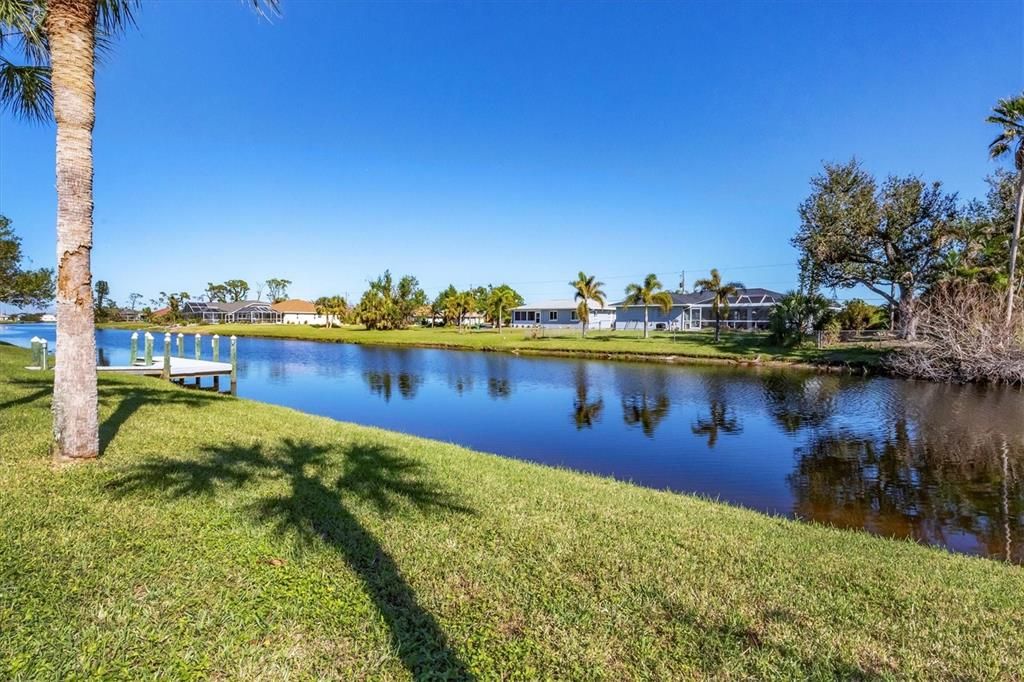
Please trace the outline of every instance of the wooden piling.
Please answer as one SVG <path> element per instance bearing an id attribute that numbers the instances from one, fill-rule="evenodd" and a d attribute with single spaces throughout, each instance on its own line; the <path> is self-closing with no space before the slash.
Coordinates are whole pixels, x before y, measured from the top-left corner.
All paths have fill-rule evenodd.
<path id="1" fill-rule="evenodd" d="M 219 350 L 220 338 L 218 334 L 214 334 L 212 340 L 212 360 L 215 362 L 219 362 Z"/>
<path id="2" fill-rule="evenodd" d="M 152 334 L 147 331 L 144 336 L 144 364 L 148 369 L 153 363 L 153 354 L 154 338 Z"/>
<path id="3" fill-rule="evenodd" d="M 40 367 L 44 370 L 48 370 L 48 341 L 45 339 L 41 339 L 41 362 Z"/>
<path id="4" fill-rule="evenodd" d="M 230 391 L 232 395 L 237 395 L 237 337 L 233 334 L 230 338 L 230 363 L 231 367 L 230 378 Z"/>
<path id="5" fill-rule="evenodd" d="M 31 344 L 31 356 L 32 368 L 41 368 L 42 365 L 40 356 L 41 350 L 41 340 L 38 336 L 33 336 L 30 342 Z"/>
<path id="6" fill-rule="evenodd" d="M 184 358 L 184 334 L 179 332 L 177 336 L 177 353 L 179 358 Z"/>
<path id="7" fill-rule="evenodd" d="M 130 340 L 130 353 L 129 366 L 133 366 L 137 364 L 138 344 L 138 332 L 136 331 L 132 333 Z"/>
<path id="8" fill-rule="evenodd" d="M 167 331 L 164 338 L 164 346 L 163 363 L 162 378 L 166 380 L 170 379 L 171 349 L 171 334 Z"/>
<path id="9" fill-rule="evenodd" d="M 195 342 L 194 347 L 194 356 L 196 360 L 201 360 L 201 334 L 196 332 L 194 339 Z"/>

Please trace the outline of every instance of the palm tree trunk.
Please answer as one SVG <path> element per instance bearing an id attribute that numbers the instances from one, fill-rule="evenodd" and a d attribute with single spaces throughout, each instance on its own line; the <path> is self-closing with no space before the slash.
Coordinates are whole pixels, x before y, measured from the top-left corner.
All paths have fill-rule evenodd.
<path id="1" fill-rule="evenodd" d="M 1007 296 L 1006 325 L 1010 324 L 1012 320 L 1016 285 L 1016 264 L 1022 227 L 1022 219 L 1024 219 L 1024 170 L 1020 170 L 1019 174 L 1021 179 L 1018 185 L 1014 231 L 1011 237 L 1009 259 L 1009 283 Z"/>
<path id="2" fill-rule="evenodd" d="M 54 456 L 61 459 L 94 458 L 99 453 L 97 390 L 91 263 L 93 200 L 92 134 L 95 114 L 94 58 L 96 9 L 96 0 L 50 0 L 45 27 L 50 44 L 56 137 L 57 238 L 56 335 L 57 360 L 55 370 L 53 401 L 54 429 Z"/>

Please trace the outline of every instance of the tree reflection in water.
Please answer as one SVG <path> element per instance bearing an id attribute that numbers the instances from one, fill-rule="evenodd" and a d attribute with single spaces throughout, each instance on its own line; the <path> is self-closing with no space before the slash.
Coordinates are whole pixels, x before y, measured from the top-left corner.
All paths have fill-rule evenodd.
<path id="1" fill-rule="evenodd" d="M 640 392 L 626 396 L 622 399 L 623 417 L 625 423 L 630 426 L 640 425 L 644 434 L 649 437 L 653 437 L 655 431 L 660 424 L 669 414 L 670 402 L 667 394 L 663 393 L 652 395 L 645 390 Z"/>
<path id="2" fill-rule="evenodd" d="M 714 448 L 720 433 L 733 434 L 742 432 L 742 426 L 735 414 L 723 401 L 712 399 L 710 403 L 709 418 L 698 418 L 691 428 L 694 434 L 700 436 L 706 436 L 708 448 Z"/>
<path id="3" fill-rule="evenodd" d="M 794 496 L 794 516 L 843 527 L 862 528 L 884 536 L 907 538 L 1024 563 L 1024 491 L 1020 477 L 1024 474 L 1024 429 L 1020 417 L 1020 396 L 1006 391 L 915 384 L 903 388 L 883 433 L 859 433 L 852 429 L 819 429 L 796 452 L 796 465 L 788 480 Z M 1000 424 L 998 433 L 982 428 L 986 425 Z"/>
<path id="4" fill-rule="evenodd" d="M 578 365 L 574 370 L 575 395 L 573 405 L 573 418 L 576 429 L 591 428 L 600 418 L 604 405 L 603 398 L 599 397 L 595 400 L 591 400 L 589 394 L 589 379 L 584 365 Z"/>
<path id="5" fill-rule="evenodd" d="M 406 372 L 367 371 L 363 375 L 371 392 L 383 398 L 385 402 L 389 402 L 396 388 L 403 399 L 413 399 L 423 381 L 421 376 Z"/>
<path id="6" fill-rule="evenodd" d="M 784 431 L 792 434 L 806 428 L 823 426 L 833 415 L 836 408 L 837 396 L 847 383 L 853 385 L 849 378 L 822 374 L 807 374 L 787 369 L 767 372 L 761 377 L 763 394 L 770 414 Z"/>

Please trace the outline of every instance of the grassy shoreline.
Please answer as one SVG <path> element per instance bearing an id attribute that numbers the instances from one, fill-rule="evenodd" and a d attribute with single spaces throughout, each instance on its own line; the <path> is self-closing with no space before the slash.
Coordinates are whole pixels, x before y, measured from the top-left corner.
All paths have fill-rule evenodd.
<path id="1" fill-rule="evenodd" d="M 876 372 L 881 371 L 886 348 L 877 344 L 846 344 L 821 350 L 812 347 L 789 348 L 771 344 L 766 334 L 724 333 L 721 343 L 715 344 L 711 332 L 686 332 L 676 336 L 663 332 L 653 332 L 650 339 L 643 339 L 640 332 L 591 331 L 586 338 L 566 333 L 533 338 L 528 330 L 520 329 L 462 331 L 450 328 L 413 328 L 385 331 L 366 330 L 358 325 L 327 329 L 300 325 L 244 324 L 195 325 L 176 327 L 151 326 L 134 323 L 102 324 L 100 328 L 147 329 L 169 329 L 213 334 L 359 344 L 401 346 L 559 356 L 602 358 L 648 362 L 713 363 L 783 365 Z"/>
<path id="2" fill-rule="evenodd" d="M 1020 568 L 853 532 L 802 524 L 699 499 L 479 453 L 447 444 L 306 415 L 284 408 L 178 388 L 154 379 L 108 376 L 101 378 L 102 457 L 98 462 L 54 469 L 48 456 L 50 376 L 23 370 L 27 352 L 0 344 L 0 593 L 0 672 L 7 680 L 52 677 L 186 677 L 351 679 L 466 678 L 660 679 L 715 676 L 748 678 L 923 677 L 990 679 L 1024 676 L 1024 571 Z"/>

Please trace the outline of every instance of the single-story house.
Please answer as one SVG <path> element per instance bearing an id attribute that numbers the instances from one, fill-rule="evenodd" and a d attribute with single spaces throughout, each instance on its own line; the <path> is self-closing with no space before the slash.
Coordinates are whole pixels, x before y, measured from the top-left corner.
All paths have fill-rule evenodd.
<path id="1" fill-rule="evenodd" d="M 696 330 L 714 326 L 714 316 L 712 308 L 713 294 L 708 292 L 670 293 L 673 301 L 672 307 L 668 313 L 664 313 L 659 306 L 653 305 L 648 308 L 649 329 L 684 330 Z M 767 329 L 769 313 L 784 294 L 761 288 L 738 289 L 737 295 L 729 297 L 729 309 L 722 319 L 723 327 L 738 329 Z M 644 305 L 617 303 L 616 330 L 638 330 L 643 328 Z"/>
<path id="2" fill-rule="evenodd" d="M 516 307 L 511 310 L 512 317 L 511 326 L 516 327 L 575 328 L 581 326 L 577 311 L 578 302 L 571 299 L 554 299 Z M 592 300 L 588 302 L 589 316 L 588 328 L 593 330 L 614 329 L 616 320 L 616 307 L 609 303 L 603 304 Z"/>
<path id="3" fill-rule="evenodd" d="M 41 315 L 40 320 L 42 322 L 56 322 L 57 318 L 55 314 L 51 313 L 45 313 Z"/>
<path id="4" fill-rule="evenodd" d="M 226 303 L 195 301 L 186 301 L 181 306 L 180 311 L 183 318 L 209 323 L 280 323 L 282 315 L 271 308 L 271 303 L 260 301 L 242 301 Z"/>
<path id="5" fill-rule="evenodd" d="M 289 324 L 320 325 L 324 326 L 328 324 L 328 316 L 319 314 L 313 302 L 299 299 L 290 299 L 271 304 L 271 310 L 281 314 L 281 323 Z M 333 321 L 335 323 L 339 323 L 338 319 Z"/>
<path id="6" fill-rule="evenodd" d="M 118 308 L 118 316 L 119 320 L 127 322 L 136 322 L 141 320 L 141 311 L 128 308 Z"/>

